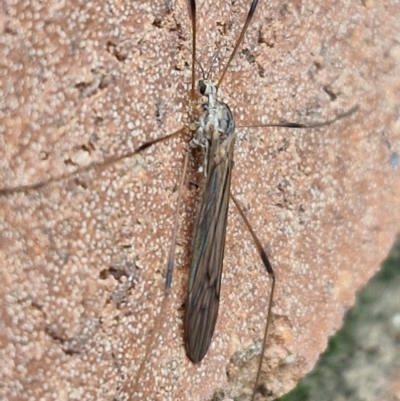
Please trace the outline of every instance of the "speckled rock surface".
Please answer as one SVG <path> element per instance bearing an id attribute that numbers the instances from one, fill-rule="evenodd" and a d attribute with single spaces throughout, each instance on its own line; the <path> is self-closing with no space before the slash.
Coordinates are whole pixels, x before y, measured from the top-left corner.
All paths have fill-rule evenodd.
<path id="1" fill-rule="evenodd" d="M 220 314 L 211 348 L 201 365 L 192 365 L 184 354 L 182 321 L 191 230 L 196 208 L 196 187 L 185 184 L 173 287 L 162 317 L 157 320 L 163 297 L 164 272 L 172 228 L 185 141 L 178 138 L 155 146 L 137 156 L 102 165 L 103 160 L 127 154 L 145 141 L 174 132 L 187 122 L 190 51 L 190 26 L 185 1 L 15 2 L 5 0 L 0 6 L 0 170 L 0 283 L 0 398 L 11 400 L 208 400 L 218 388 L 220 398 L 248 400 L 264 321 L 269 283 L 245 226 L 232 206 L 229 213 Z M 262 243 L 266 245 L 278 279 L 273 325 L 264 365 L 267 400 L 287 392 L 313 365 L 353 300 L 356 292 L 378 268 L 400 228 L 399 109 L 400 76 L 399 9 L 398 2 L 261 2 L 244 44 L 221 89 L 221 96 L 232 108 L 238 126 L 278 121 L 325 121 L 359 103 L 360 111 L 346 119 L 318 130 L 248 129 L 239 128 L 232 187 Z M 207 71 L 216 53 L 212 74 L 216 78 L 230 52 L 249 6 L 248 1 L 224 2 L 215 10 L 209 0 L 198 5 L 198 59 Z M 152 351 L 138 380 L 137 374 L 153 331 Z M 98 166 L 58 180 L 95 162 Z M 14 189 L 50 181 L 47 185 L 18 191 Z"/>

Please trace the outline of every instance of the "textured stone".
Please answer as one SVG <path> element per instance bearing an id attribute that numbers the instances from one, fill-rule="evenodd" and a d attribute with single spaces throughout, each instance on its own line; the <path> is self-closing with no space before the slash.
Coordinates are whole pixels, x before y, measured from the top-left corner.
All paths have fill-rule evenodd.
<path id="1" fill-rule="evenodd" d="M 103 160 L 127 154 L 145 141 L 174 132 L 188 122 L 191 36 L 185 1 L 116 2 L 6 2 L 0 9 L 1 94 L 0 101 L 1 244 L 0 295 L 1 308 L 0 395 L 10 400 L 98 400 L 129 397 L 133 400 L 207 400 L 219 388 L 227 398 L 245 399 L 252 385 L 270 285 L 247 229 L 232 206 L 229 213 L 220 314 L 211 348 L 201 365 L 192 365 L 184 354 L 182 321 L 191 230 L 196 208 L 196 187 L 185 184 L 173 285 L 163 316 L 156 318 L 163 299 L 163 277 L 170 243 L 185 141 L 181 137 L 155 146 L 137 156 L 102 166 Z M 235 113 L 238 135 L 232 187 L 262 243 L 266 245 L 278 279 L 271 334 L 264 364 L 266 390 L 269 399 L 287 392 L 314 365 L 328 338 L 339 326 L 356 293 L 379 267 L 400 228 L 399 144 L 400 47 L 395 39 L 399 34 L 397 2 L 261 2 L 240 53 L 221 87 L 221 95 Z M 209 0 L 198 5 L 198 59 L 207 72 L 215 54 L 211 75 L 217 79 L 247 12 L 249 1 L 223 2 L 215 9 Z M 361 107 L 357 113 L 330 126 L 311 130 L 239 128 L 250 124 L 286 121 L 304 122 L 325 121 L 357 104 Z M 134 382 L 152 332 L 156 334 L 138 386 Z M 20 191 L 10 190 L 45 182 L 49 184 Z M 93 163 L 100 165 L 58 180 Z"/>

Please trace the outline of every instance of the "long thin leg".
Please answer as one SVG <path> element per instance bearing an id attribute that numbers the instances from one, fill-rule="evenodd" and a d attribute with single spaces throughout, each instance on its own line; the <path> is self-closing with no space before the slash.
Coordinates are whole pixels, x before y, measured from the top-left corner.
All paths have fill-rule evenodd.
<path id="1" fill-rule="evenodd" d="M 187 5 L 192 25 L 192 66 L 191 91 L 190 95 L 192 103 L 195 99 L 195 75 L 196 53 L 196 34 L 197 36 L 196 27 L 196 5 L 195 0 L 187 0 Z"/>
<path id="2" fill-rule="evenodd" d="M 178 230 L 180 211 L 182 195 L 182 191 L 187 170 L 189 157 L 189 155 L 186 151 L 181 179 L 179 187 L 179 192 L 176 212 L 175 215 L 172 239 L 168 259 L 165 284 L 165 288 L 164 289 L 165 293 L 159 314 L 155 317 L 155 324 L 147 341 L 147 344 L 145 352 L 145 356 L 142 360 L 136 375 L 132 393 L 129 399 L 133 401 L 136 393 L 141 391 L 140 384 L 140 380 L 142 377 L 145 366 L 151 353 L 155 336 L 157 335 L 161 326 L 162 317 L 165 315 L 165 310 L 171 285 L 174 264 L 177 234 Z"/>
<path id="3" fill-rule="evenodd" d="M 263 358 L 265 351 L 270 323 L 272 319 L 272 304 L 274 295 L 275 287 L 275 275 L 272 267 L 269 261 L 266 253 L 243 211 L 235 198 L 231 192 L 230 196 L 234 203 L 237 209 L 248 229 L 255 243 L 258 252 L 269 275 L 272 281 L 268 307 L 267 318 L 264 333 L 263 342 L 255 383 L 251 400 L 254 401 L 256 393 L 258 389 L 262 366 Z"/>
<path id="4" fill-rule="evenodd" d="M 105 160 L 98 162 L 93 162 L 83 167 L 77 169 L 71 173 L 64 174 L 58 177 L 54 177 L 38 183 L 10 188 L 0 188 L 0 196 L 10 195 L 33 190 L 39 190 L 45 186 L 50 184 L 59 182 L 63 180 L 91 170 L 97 167 L 109 166 L 127 158 L 129 158 L 139 153 L 157 143 L 165 141 L 181 135 L 187 135 L 189 131 L 189 127 L 184 127 L 171 134 L 144 143 L 138 148 L 131 152 L 126 153 L 120 156 L 115 157 L 111 157 Z"/>
<path id="5" fill-rule="evenodd" d="M 168 296 L 171 285 L 174 265 L 177 235 L 178 229 L 180 212 L 182 197 L 182 192 L 184 181 L 186 174 L 188 165 L 189 153 L 185 152 L 184 166 L 183 168 L 181 180 L 179 188 L 179 191 L 177 207 L 175 214 L 175 217 L 173 233 L 169 254 L 167 265 L 165 288 L 166 295 Z"/>
<path id="6" fill-rule="evenodd" d="M 256 9 L 258 2 L 258 0 L 253 0 L 250 7 L 245 23 L 242 29 L 238 39 L 232 52 L 225 66 L 217 85 L 219 88 L 226 74 L 228 69 L 236 54 L 238 49 L 242 42 L 245 34 L 251 21 Z"/>
<path id="7" fill-rule="evenodd" d="M 356 105 L 347 111 L 338 115 L 332 119 L 325 121 L 321 122 L 307 123 L 295 123 L 291 122 L 283 123 L 251 124 L 248 124 L 237 126 L 237 128 L 250 128 L 273 127 L 296 128 L 317 128 L 327 126 L 332 124 L 339 120 L 343 119 L 348 117 L 354 113 L 359 110 L 359 105 Z"/>

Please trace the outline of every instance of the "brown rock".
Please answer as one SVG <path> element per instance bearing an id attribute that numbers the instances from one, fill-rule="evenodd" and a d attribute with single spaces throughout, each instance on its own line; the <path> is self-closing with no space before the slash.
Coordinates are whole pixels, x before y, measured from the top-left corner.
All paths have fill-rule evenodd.
<path id="1" fill-rule="evenodd" d="M 0 109 L 1 146 L 0 285 L 1 318 L 0 379 L 4 386 L 0 394 L 9 400 L 48 399 L 60 400 L 123 399 L 129 394 L 131 400 L 208 400 L 216 389 L 224 389 L 226 398 L 244 397 L 251 392 L 269 292 L 269 279 L 262 267 L 248 232 L 234 208 L 230 209 L 219 320 L 209 353 L 200 365 L 192 365 L 184 354 L 182 322 L 191 226 L 194 218 L 196 190 L 186 185 L 173 284 L 164 315 L 156 319 L 163 297 L 163 278 L 170 241 L 185 141 L 179 138 L 150 148 L 137 156 L 102 166 L 102 161 L 129 153 L 145 141 L 171 133 L 187 122 L 191 33 L 185 2 L 159 1 L 60 3 L 16 3 L 3 8 L 0 17 L 2 63 Z M 233 109 L 239 133 L 232 186 L 262 243 L 266 245 L 277 276 L 277 291 L 273 307 L 274 320 L 264 365 L 267 399 L 289 391 L 313 365 L 353 301 L 355 292 L 367 282 L 386 255 L 400 227 L 400 169 L 396 161 L 399 139 L 400 48 L 397 42 L 399 5 L 378 2 L 321 4 L 314 1 L 303 3 L 261 2 L 243 46 L 221 89 L 221 96 Z M 228 1 L 216 9 L 209 4 L 198 4 L 198 58 L 206 72 L 217 53 L 211 76 L 218 77 L 250 5 L 246 0 L 231 7 Z M 325 121 L 357 104 L 361 107 L 357 113 L 330 126 L 314 130 L 246 129 L 239 125 L 286 121 L 304 122 Z M 137 389 L 134 381 L 153 330 L 157 331 Z M 99 166 L 59 179 L 95 162 Z"/>

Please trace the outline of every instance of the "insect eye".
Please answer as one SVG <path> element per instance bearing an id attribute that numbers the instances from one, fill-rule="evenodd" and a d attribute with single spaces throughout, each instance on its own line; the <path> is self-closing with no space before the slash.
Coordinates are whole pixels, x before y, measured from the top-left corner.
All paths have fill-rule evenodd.
<path id="1" fill-rule="evenodd" d="M 199 80 L 199 90 L 202 95 L 206 95 L 207 88 L 207 84 L 203 81 L 205 80 Z"/>
<path id="2" fill-rule="evenodd" d="M 198 85 L 199 83 L 199 89 L 200 93 L 204 96 L 208 96 L 213 95 L 214 97 L 217 93 L 217 89 L 218 90 L 217 86 L 212 83 L 205 80 L 199 80 Z"/>

